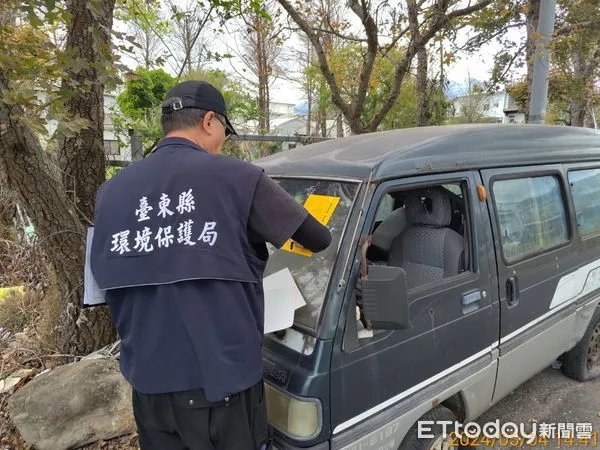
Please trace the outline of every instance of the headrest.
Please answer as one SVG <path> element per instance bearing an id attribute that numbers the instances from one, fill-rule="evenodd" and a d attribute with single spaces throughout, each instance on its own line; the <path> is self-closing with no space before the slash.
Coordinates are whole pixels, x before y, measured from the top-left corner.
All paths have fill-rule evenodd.
<path id="1" fill-rule="evenodd" d="M 442 227 L 446 227 L 451 223 L 452 217 L 452 212 L 450 199 L 446 190 L 440 187 L 422 189 L 417 191 L 406 199 L 406 206 L 408 219 L 415 225 L 425 225 Z"/>
<path id="2" fill-rule="evenodd" d="M 371 244 L 387 253 L 391 249 L 394 239 L 400 235 L 407 228 L 408 224 L 406 216 L 406 211 L 404 207 L 401 207 L 391 212 L 389 216 L 377 227 L 372 236 Z"/>

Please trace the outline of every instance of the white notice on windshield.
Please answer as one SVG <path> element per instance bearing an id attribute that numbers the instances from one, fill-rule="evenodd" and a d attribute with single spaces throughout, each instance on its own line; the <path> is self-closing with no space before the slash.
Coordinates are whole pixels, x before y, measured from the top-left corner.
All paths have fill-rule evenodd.
<path id="1" fill-rule="evenodd" d="M 291 327 L 293 323 L 295 310 L 305 305 L 306 303 L 294 280 L 292 275 L 288 268 L 286 268 L 268 276 L 263 279 L 264 297 L 264 332 L 265 334 Z"/>

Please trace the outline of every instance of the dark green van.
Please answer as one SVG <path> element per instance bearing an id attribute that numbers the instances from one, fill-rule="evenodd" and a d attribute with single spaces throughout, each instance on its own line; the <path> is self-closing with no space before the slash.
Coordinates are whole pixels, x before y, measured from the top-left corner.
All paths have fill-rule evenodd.
<path id="1" fill-rule="evenodd" d="M 272 248 L 266 275 L 288 268 L 307 304 L 296 311 L 293 327 L 265 337 L 264 378 L 267 388 L 269 415 L 277 449 L 351 449 L 448 448 L 448 438 L 436 426 L 431 437 L 418 439 L 416 423 L 421 420 L 472 421 L 530 377 L 560 358 L 565 374 L 582 382 L 600 375 L 600 133 L 594 130 L 559 126 L 493 124 L 432 127 L 388 131 L 331 140 L 279 153 L 256 162 L 302 204 L 311 194 L 334 198 L 336 206 L 327 223 L 334 237 L 331 246 L 321 254 L 307 255 Z"/>

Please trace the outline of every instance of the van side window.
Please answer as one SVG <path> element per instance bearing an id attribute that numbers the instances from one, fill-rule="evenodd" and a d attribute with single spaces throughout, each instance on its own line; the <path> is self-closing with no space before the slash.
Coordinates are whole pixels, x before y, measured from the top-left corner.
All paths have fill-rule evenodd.
<path id="1" fill-rule="evenodd" d="M 463 190 L 465 186 L 457 183 L 431 186 L 416 189 L 387 192 L 378 205 L 375 222 L 371 230 L 371 244 L 367 253 L 369 263 L 402 267 L 406 271 L 408 290 L 457 275 L 470 269 L 469 254 L 467 209 L 464 199 Z"/>
<path id="2" fill-rule="evenodd" d="M 495 181 L 492 186 L 499 221 L 503 255 L 507 261 L 512 261 L 527 255 L 552 248 L 568 241 L 568 230 L 567 217 L 561 191 L 559 179 L 555 176 L 533 177 Z"/>
<path id="3" fill-rule="evenodd" d="M 570 171 L 568 176 L 574 203 L 578 228 L 580 235 L 585 236 L 600 232 L 600 169 L 587 169 L 585 170 Z"/>

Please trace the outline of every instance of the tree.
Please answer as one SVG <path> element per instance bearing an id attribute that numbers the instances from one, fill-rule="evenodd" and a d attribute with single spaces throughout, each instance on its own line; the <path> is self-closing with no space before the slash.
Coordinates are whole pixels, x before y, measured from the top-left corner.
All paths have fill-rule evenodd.
<path id="1" fill-rule="evenodd" d="M 62 302 L 60 316 L 56 318 L 58 346 L 65 352 L 79 354 L 86 353 L 109 343 L 116 337 L 108 312 L 104 309 L 81 310 L 85 226 L 92 223 L 94 199 L 97 188 L 104 179 L 105 161 L 103 146 L 103 94 L 105 84 L 110 80 L 111 72 L 105 69 L 113 66 L 110 35 L 115 0 L 95 1 L 71 0 L 63 10 L 57 5 L 12 0 L 2 4 L 3 17 L 23 10 L 28 15 L 10 23 L 2 23 L 0 30 L 0 117 L 0 176 L 30 216 L 40 237 L 40 246 L 48 258 L 57 280 Z M 44 151 L 36 132 L 43 131 L 43 121 L 35 112 L 43 109 L 49 110 L 49 115 L 62 119 L 57 134 L 59 138 L 58 153 L 53 156 Z M 66 25 L 66 45 L 64 49 L 55 48 L 48 37 L 48 29 L 60 21 Z M 48 88 L 48 97 L 42 106 L 36 89 Z M 45 20 L 37 16 L 40 10 Z"/>
<path id="2" fill-rule="evenodd" d="M 138 65 L 147 69 L 155 68 L 161 66 L 165 61 L 168 51 L 165 47 L 163 37 L 173 32 L 170 22 L 162 19 L 160 13 L 160 0 L 146 0 L 144 3 L 137 0 L 124 0 L 122 5 L 116 8 L 115 14 L 116 18 L 127 23 L 131 35 L 126 38 L 132 43 L 130 50 L 131 56 Z"/>
<path id="3" fill-rule="evenodd" d="M 121 135 L 128 135 L 128 130 L 133 129 L 141 134 L 145 154 L 149 154 L 163 136 L 160 122 L 161 110 L 160 106 L 164 100 L 169 89 L 177 83 L 177 79 L 168 74 L 161 69 L 149 70 L 140 68 L 125 81 L 125 88 L 116 98 L 120 110 L 115 112 L 115 127 Z M 201 79 L 210 83 L 222 92 L 228 107 L 228 115 L 233 124 L 256 118 L 258 114 L 256 104 L 248 92 L 243 89 L 239 83 L 220 70 L 195 70 L 184 76 L 181 80 Z M 232 142 L 227 144 L 224 148 L 224 153 L 245 159 L 247 155 Z"/>
<path id="4" fill-rule="evenodd" d="M 309 39 L 314 47 L 320 68 L 331 92 L 333 103 L 342 111 L 354 133 L 374 132 L 393 106 L 400 94 L 403 82 L 410 69 L 414 56 L 441 32 L 459 19 L 487 7 L 494 0 L 480 0 L 463 8 L 460 1 L 436 1 L 425 6 L 426 1 L 406 0 L 396 7 L 386 1 L 370 2 L 363 0 L 352 0 L 348 2 L 349 9 L 361 23 L 361 32 L 353 34 L 345 32 L 351 26 L 349 21 L 336 22 L 329 19 L 325 10 L 320 11 L 326 19 L 324 29 L 317 28 L 308 20 L 305 10 L 318 9 L 315 1 L 304 2 L 302 7 L 295 6 L 288 0 L 278 0 L 295 23 L 299 26 Z M 359 42 L 362 46 L 360 69 L 357 73 L 360 83 L 349 99 L 344 99 L 342 86 L 330 64 L 324 42 L 324 34 L 337 36 L 348 41 Z M 387 57 L 400 41 L 406 42 L 404 51 L 400 59 L 394 61 L 394 76 L 382 102 L 371 117 L 364 118 L 367 88 L 372 79 L 374 64 L 378 54 Z M 410 7 L 417 15 L 408 26 L 405 22 L 405 13 Z M 389 41 L 385 44 L 379 41 L 382 35 L 390 36 Z"/>
<path id="5" fill-rule="evenodd" d="M 600 79 L 600 26 L 596 29 L 584 27 L 586 23 L 595 23 L 600 24 L 600 8 L 596 0 L 559 0 L 558 33 L 552 45 L 552 50 L 555 84 L 561 84 L 563 96 L 559 101 L 570 118 L 568 122 L 571 126 L 594 126 L 593 111 L 600 100 L 599 91 L 597 84 Z"/>
<path id="6" fill-rule="evenodd" d="M 93 212 L 96 191 L 107 175 L 103 145 L 104 87 L 114 87 L 118 65 L 111 34 L 115 0 L 71 0 L 67 2 L 40 0 L 3 0 L 0 4 L 0 72 L 0 181 L 16 196 L 35 226 L 40 247 L 47 257 L 56 279 L 61 301 L 60 313 L 54 319 L 57 345 L 64 354 L 86 354 L 112 342 L 117 337 L 106 308 L 82 309 L 84 255 L 86 227 L 93 224 Z M 214 1 L 215 11 L 223 16 L 242 9 L 241 1 Z M 50 140 L 46 126 L 49 119 L 56 119 L 59 125 Z M 50 37 L 54 34 L 65 34 L 65 46 L 61 47 Z M 243 7 L 260 8 L 256 1 Z M 42 143 L 47 141 L 56 143 L 45 149 Z"/>
<path id="7" fill-rule="evenodd" d="M 244 51 L 243 60 L 253 76 L 252 83 L 258 88 L 259 134 L 268 134 L 270 126 L 270 86 L 274 78 L 280 70 L 277 61 L 281 53 L 282 45 L 284 41 L 284 28 L 280 21 L 281 11 L 276 9 L 272 0 L 267 0 L 263 6 L 263 12 L 256 12 L 243 16 L 244 29 L 242 40 Z"/>
<path id="8" fill-rule="evenodd" d="M 129 130 L 134 130 L 142 136 L 142 146 L 147 154 L 151 152 L 162 136 L 160 121 L 160 105 L 164 101 L 166 94 L 176 83 L 176 79 L 161 69 L 150 70 L 139 67 L 134 73 L 129 74 L 126 80 L 124 89 L 116 98 L 118 109 L 113 112 L 113 122 L 118 136 L 129 136 Z M 127 138 L 126 142 L 120 142 L 120 145 L 128 146 L 132 144 Z"/>
<path id="9" fill-rule="evenodd" d="M 402 51 L 394 49 L 390 52 L 391 58 L 378 56 L 374 61 L 370 83 L 367 88 L 366 97 L 362 114 L 360 119 L 365 122 L 375 115 L 380 106 L 386 99 L 394 79 L 395 69 L 393 61 L 402 58 Z M 405 77 L 402 91 L 386 115 L 382 120 L 377 129 L 383 130 L 418 126 L 419 94 L 417 87 L 418 80 L 409 73 Z M 341 86 L 340 91 L 343 99 L 348 101 L 359 86 L 360 81 L 355 75 L 360 69 L 361 62 L 360 57 L 362 49 L 360 43 L 347 43 L 329 54 L 329 64 Z M 316 100 L 316 108 L 320 111 L 325 111 L 329 115 L 335 112 L 336 108 L 333 104 L 330 91 L 318 66 L 313 66 L 308 72 L 314 86 L 320 87 L 313 96 Z M 446 104 L 441 102 L 432 86 L 427 86 L 423 97 L 428 105 L 427 120 L 434 124 L 438 124 L 444 121 Z"/>
<path id="10" fill-rule="evenodd" d="M 125 88 L 116 98 L 120 110 L 126 115 L 134 119 L 144 119 L 148 114 L 148 110 L 159 107 L 164 100 L 168 91 L 176 84 L 176 79 L 161 69 L 150 70 L 142 68 L 138 68 L 133 76 L 131 76 L 125 82 Z"/>
<path id="11" fill-rule="evenodd" d="M 558 0 L 555 29 L 551 45 L 552 62 L 549 92 L 549 101 L 555 101 L 562 97 L 562 102 L 566 102 L 567 114 L 570 118 L 572 110 L 574 120 L 568 119 L 566 123 L 583 125 L 585 121 L 585 114 L 591 110 L 589 99 L 593 98 L 591 86 L 598 77 L 598 62 L 600 55 L 597 51 L 599 45 L 600 11 L 596 0 Z M 495 55 L 495 63 L 490 88 L 502 83 L 508 84 L 510 90 L 522 100 L 518 103 L 524 110 L 527 116 L 536 44 L 538 39 L 537 28 L 539 20 L 540 0 L 501 0 L 499 7 L 477 13 L 471 21 L 480 32 L 463 47 L 468 51 L 473 51 L 486 42 L 497 41 L 502 49 Z M 515 81 L 511 76 L 512 72 L 523 67 L 527 68 L 524 92 L 521 80 Z M 520 39 L 508 38 L 507 31 L 512 29 L 525 30 L 525 35 Z M 527 100 L 522 101 L 524 93 Z"/>
<path id="12" fill-rule="evenodd" d="M 200 1 L 194 0 L 187 0 L 182 8 L 175 4 L 174 0 L 167 0 L 172 13 L 174 31 L 171 37 L 179 61 L 183 61 L 181 73 L 189 73 L 200 68 L 202 63 L 210 58 L 210 52 L 207 47 L 207 43 L 202 37 L 202 33 L 206 30 L 206 26 L 210 21 L 214 11 L 214 6 L 212 2 L 206 5 Z"/>

